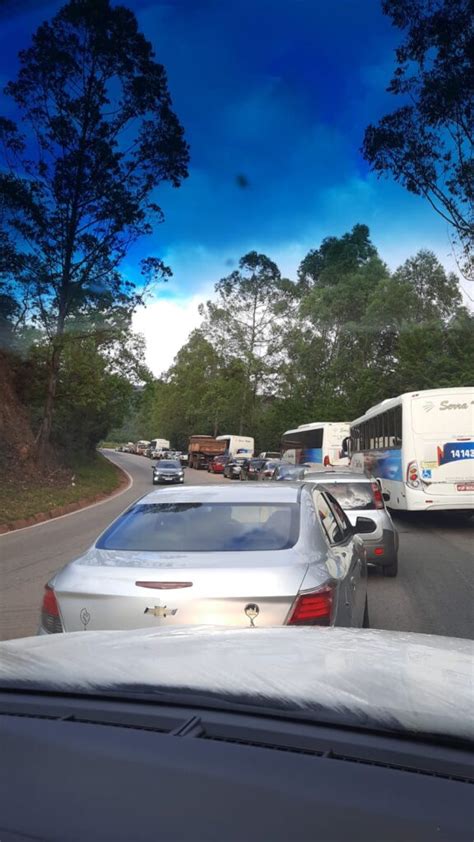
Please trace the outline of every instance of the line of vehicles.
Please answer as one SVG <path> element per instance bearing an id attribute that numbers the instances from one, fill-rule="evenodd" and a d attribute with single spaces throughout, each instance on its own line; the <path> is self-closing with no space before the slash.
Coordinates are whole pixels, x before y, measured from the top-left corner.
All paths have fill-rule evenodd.
<path id="1" fill-rule="evenodd" d="M 210 825 L 186 810 L 176 813 L 174 791 L 181 792 L 190 768 L 196 769 L 199 810 L 211 783 L 213 838 L 245 838 L 246 826 L 234 833 L 239 812 L 227 797 L 237 789 L 235 772 L 243 763 L 253 787 L 265 782 L 253 804 L 264 804 L 260 828 L 273 838 L 309 838 L 327 838 L 328 820 L 313 823 L 343 786 L 348 808 L 330 815 L 331 838 L 349 838 L 354 829 L 354 802 L 362 838 L 386 839 L 388 820 L 396 838 L 466 838 L 472 783 L 472 644 L 467 640 L 369 629 L 368 564 L 377 564 L 388 577 L 396 575 L 398 538 L 385 505 L 401 494 L 388 467 L 386 450 L 398 466 L 408 459 L 405 498 L 413 506 L 412 491 L 425 495 L 429 478 L 435 486 L 462 482 L 445 465 L 473 464 L 464 418 L 456 427 L 443 413 L 464 413 L 474 397 L 422 396 L 421 409 L 415 394 L 408 400 L 379 406 L 337 433 L 347 433 L 338 447 L 332 425 L 307 425 L 284 434 L 281 454 L 244 452 L 213 454 L 207 466 L 224 465 L 221 473 L 240 482 L 183 484 L 184 470 L 180 460 L 161 453 L 152 471 L 165 475 L 172 462 L 179 481 L 139 498 L 102 533 L 86 553 L 56 573 L 45 588 L 38 639 L 4 643 L 0 663 L 0 701 L 5 720 L 7 760 L 20 780 L 34 768 L 34 787 L 42 779 L 42 747 L 47 739 L 57 776 L 44 792 L 60 792 L 60 805 L 71 791 L 70 758 L 92 727 L 96 775 L 91 785 L 92 799 L 100 780 L 129 768 L 132 789 L 146 794 L 140 815 L 157 798 L 148 785 L 152 766 L 164 796 L 158 805 L 173 836 L 205 838 Z M 396 807 L 389 815 L 373 809 L 375 791 Z M 137 812 L 128 826 L 120 813 L 117 833 L 134 837 Z M 23 804 L 24 785 L 16 801 L 6 799 L 4 808 L 17 816 Z M 432 455 L 432 444 L 438 441 L 437 468 L 422 466 Z M 209 442 L 199 442 L 195 457 L 213 453 Z M 305 809 L 323 787 L 319 811 Z M 92 772 L 88 763 L 78 771 L 86 786 Z M 117 809 L 117 798 L 104 814 L 108 821 Z M 175 774 L 172 797 L 168 797 L 170 775 Z M 460 499 L 468 501 L 470 491 L 459 490 Z M 92 823 L 81 834 L 94 837 Z M 26 763 L 23 755 L 41 760 Z M 69 812 L 63 826 L 70 828 Z"/>
<path id="2" fill-rule="evenodd" d="M 189 467 L 241 480 L 266 479 L 298 478 L 307 470 L 319 470 L 329 467 L 350 467 L 351 471 L 365 473 L 378 481 L 384 500 L 391 509 L 411 511 L 440 510 L 474 511 L 474 387 L 450 387 L 408 393 L 383 401 L 352 422 L 311 422 L 283 433 L 279 453 L 263 452 L 254 456 L 254 440 L 250 437 L 223 435 L 216 437 L 200 435 L 190 436 L 187 454 L 169 450 L 169 441 L 161 439 L 124 446 L 122 449 L 161 459 L 174 459 Z M 289 465 L 303 469 L 292 474 Z"/>
<path id="3" fill-rule="evenodd" d="M 210 471 L 223 464 L 222 474 L 230 478 L 272 480 L 267 482 L 192 485 L 184 485 L 184 469 L 178 459 L 159 458 L 153 468 L 153 482 L 179 486 L 156 490 L 137 501 L 101 535 L 87 554 L 69 564 L 48 583 L 44 597 L 41 624 L 42 633 L 91 629 L 133 628 L 154 625 L 211 624 L 265 626 L 298 624 L 368 626 L 367 565 L 376 565 L 387 577 L 398 575 L 398 536 L 387 507 L 418 509 L 433 507 L 472 510 L 474 388 L 413 393 L 382 403 L 348 425 L 332 423 L 306 425 L 283 434 L 281 460 L 253 457 L 253 439 L 240 437 L 192 437 L 190 453 L 195 461 L 211 454 Z M 211 455 L 216 441 L 225 453 Z"/>

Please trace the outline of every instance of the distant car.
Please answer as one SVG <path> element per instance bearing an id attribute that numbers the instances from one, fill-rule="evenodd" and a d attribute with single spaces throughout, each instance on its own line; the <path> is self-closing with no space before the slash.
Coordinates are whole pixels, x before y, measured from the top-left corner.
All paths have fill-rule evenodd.
<path id="1" fill-rule="evenodd" d="M 218 495 L 214 485 L 188 486 L 151 492 L 134 503 L 99 538 L 85 555 L 69 564 L 53 577 L 46 588 L 40 631 L 48 632 L 114 629 L 152 628 L 193 624 L 238 626 L 242 627 L 286 625 L 368 626 L 366 553 L 362 542 L 337 502 L 327 492 L 308 484 L 270 483 L 243 486 L 239 484 L 220 485 Z M 365 531 L 373 527 L 373 520 L 359 517 L 356 530 Z"/>
<path id="2" fill-rule="evenodd" d="M 276 452 L 266 451 L 265 452 L 261 452 L 258 456 L 258 458 L 262 459 L 267 460 L 273 459 L 280 460 L 281 455 L 280 452 Z"/>
<path id="3" fill-rule="evenodd" d="M 362 535 L 367 552 L 367 559 L 368 563 L 380 569 L 384 576 L 395 577 L 398 572 L 398 553 L 399 541 L 398 534 L 391 517 L 385 506 L 380 488 L 377 482 L 364 475 L 348 471 L 328 470 L 323 472 L 311 473 L 306 473 L 304 481 L 324 487 L 336 498 L 353 525 L 357 523 L 357 518 L 361 516 L 369 516 L 375 525 L 373 532 Z"/>
<path id="4" fill-rule="evenodd" d="M 265 463 L 266 460 L 261 458 L 253 458 L 248 460 L 241 466 L 240 479 L 243 480 L 258 480 L 258 473 Z"/>
<path id="5" fill-rule="evenodd" d="M 184 483 L 184 473 L 183 468 L 179 460 L 170 460 L 162 459 L 153 466 L 153 484 L 159 484 Z"/>
<path id="6" fill-rule="evenodd" d="M 271 480 L 276 481 L 296 481 L 304 479 L 305 475 L 310 470 L 310 466 L 302 465 L 294 465 L 283 463 L 277 465 L 271 477 Z"/>
<path id="7" fill-rule="evenodd" d="M 208 472 L 216 474 L 223 474 L 224 470 L 227 460 L 228 462 L 228 457 L 224 456 L 215 456 L 210 462 L 208 466 Z"/>
<path id="8" fill-rule="evenodd" d="M 248 457 L 230 457 L 225 464 L 223 472 L 223 476 L 232 479 L 240 479 L 240 475 L 242 467 L 248 460 Z"/>
<path id="9" fill-rule="evenodd" d="M 270 480 L 276 468 L 281 464 L 282 464 L 280 460 L 266 460 L 263 464 L 258 473 L 258 481 L 266 480 Z"/>

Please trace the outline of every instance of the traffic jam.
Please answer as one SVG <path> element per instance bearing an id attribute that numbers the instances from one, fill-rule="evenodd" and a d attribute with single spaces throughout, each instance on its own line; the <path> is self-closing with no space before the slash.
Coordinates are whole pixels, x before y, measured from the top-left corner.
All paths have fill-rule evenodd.
<path id="1" fill-rule="evenodd" d="M 125 444 L 119 450 L 152 458 L 151 491 L 136 501 L 104 531 L 86 553 L 66 565 L 46 584 L 39 628 L 41 634 L 86 630 L 147 628 L 154 626 L 212 625 L 241 627 L 304 626 L 369 627 L 368 569 L 388 578 L 397 577 L 399 537 L 391 515 L 403 512 L 450 511 L 467 520 L 474 510 L 474 387 L 411 392 L 382 402 L 352 422 L 310 422 L 282 434 L 280 451 L 262 451 L 255 456 L 253 437 L 191 435 L 187 452 L 172 450 L 166 438 Z M 215 476 L 217 482 L 187 482 L 201 470 Z"/>

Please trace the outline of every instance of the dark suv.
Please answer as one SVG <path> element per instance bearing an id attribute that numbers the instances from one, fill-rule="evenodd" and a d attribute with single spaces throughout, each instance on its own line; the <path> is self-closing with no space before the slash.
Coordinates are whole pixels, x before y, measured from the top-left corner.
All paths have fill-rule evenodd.
<path id="1" fill-rule="evenodd" d="M 261 469 L 265 463 L 266 460 L 261 458 L 252 458 L 254 459 L 249 459 L 244 462 L 241 467 L 240 478 L 242 480 L 258 480 L 258 474 Z"/>

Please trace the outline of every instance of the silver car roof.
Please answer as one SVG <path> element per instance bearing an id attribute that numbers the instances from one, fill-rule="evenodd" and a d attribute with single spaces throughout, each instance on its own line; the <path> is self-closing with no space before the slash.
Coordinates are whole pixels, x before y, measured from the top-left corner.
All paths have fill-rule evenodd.
<path id="1" fill-rule="evenodd" d="M 140 499 L 139 503 L 179 503 L 198 502 L 207 504 L 212 503 L 256 503 L 260 504 L 281 503 L 297 503 L 301 487 L 297 485 L 289 484 L 285 486 L 277 484 L 242 484 L 218 484 L 197 485 L 154 490 Z"/>

